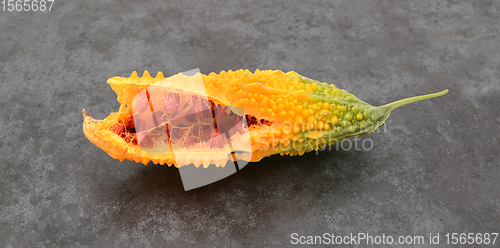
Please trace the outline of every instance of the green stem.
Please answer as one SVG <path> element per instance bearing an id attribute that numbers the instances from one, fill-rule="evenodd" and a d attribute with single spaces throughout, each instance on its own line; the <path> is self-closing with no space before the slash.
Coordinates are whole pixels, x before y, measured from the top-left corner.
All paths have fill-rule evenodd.
<path id="1" fill-rule="evenodd" d="M 389 112 L 393 111 L 395 109 L 400 107 L 411 103 L 420 101 L 437 97 L 444 95 L 449 92 L 448 89 L 447 89 L 440 92 L 429 94 L 418 96 L 408 98 L 396 101 L 379 107 L 380 109 L 384 109 L 386 113 Z"/>

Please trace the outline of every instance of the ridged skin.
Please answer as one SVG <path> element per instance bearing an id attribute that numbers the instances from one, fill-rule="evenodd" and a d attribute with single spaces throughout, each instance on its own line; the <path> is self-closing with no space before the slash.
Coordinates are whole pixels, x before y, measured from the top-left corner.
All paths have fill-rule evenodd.
<path id="1" fill-rule="evenodd" d="M 344 90 L 340 90 L 332 84 L 323 83 L 303 77 L 294 72 L 270 71 L 257 70 L 253 73 L 247 70 L 239 70 L 201 75 L 209 99 L 218 105 L 235 106 L 244 110 L 245 114 L 255 117 L 258 123 L 249 126 L 252 150 L 252 162 L 258 161 L 264 157 L 279 153 L 283 155 L 299 155 L 346 138 L 371 133 L 384 124 L 392 110 L 408 103 L 438 96 L 434 94 L 407 99 L 376 108 L 362 101 Z M 110 130 L 111 126 L 130 115 L 133 98 L 142 90 L 164 79 L 161 72 L 153 79 L 146 70 L 140 79 L 135 71 L 129 78 L 119 77 L 109 78 L 108 83 L 116 93 L 121 106 L 118 112 L 112 114 L 102 121 L 93 120 L 84 110 L 83 132 L 90 141 L 105 151 L 112 157 L 121 161 L 127 159 L 146 164 L 150 161 L 154 163 L 181 166 L 192 163 L 196 166 L 214 164 L 219 167 L 232 157 L 226 154 L 218 153 L 216 149 L 207 149 L 203 150 L 185 149 L 175 157 L 168 151 L 164 153 L 150 153 L 140 149 L 137 145 L 130 144 Z M 180 83 L 174 88 L 197 94 Z"/>

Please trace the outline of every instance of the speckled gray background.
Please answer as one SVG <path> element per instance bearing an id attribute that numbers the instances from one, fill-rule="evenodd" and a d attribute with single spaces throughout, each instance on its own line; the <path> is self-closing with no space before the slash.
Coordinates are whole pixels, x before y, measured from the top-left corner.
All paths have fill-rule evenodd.
<path id="1" fill-rule="evenodd" d="M 308 235 L 366 233 L 373 235 L 424 235 L 427 248 L 429 233 L 466 232 L 500 232 L 499 105 L 500 81 L 500 1 L 307 1 L 253 1 L 189 1 L 175 2 L 145 1 L 56 1 L 50 12 L 0 12 L 0 247 L 163 247 L 208 246 L 246 247 L 291 246 L 291 234 Z M 118 109 L 115 92 L 105 83 L 108 78 L 146 69 L 154 75 L 160 70 L 169 75 L 198 67 L 204 73 L 239 68 L 294 70 L 305 76 L 338 85 L 375 106 L 406 97 L 450 89 L 446 96 L 406 106 L 395 111 L 383 131 L 369 136 L 374 145 L 371 151 L 341 150 L 307 154 L 301 157 L 274 156 L 249 165 L 232 176 L 208 186 L 185 192 L 177 169 L 150 164 L 146 166 L 129 161 L 120 163 L 89 142 L 83 135 L 81 109 L 85 108 L 95 117 L 101 119 Z"/>

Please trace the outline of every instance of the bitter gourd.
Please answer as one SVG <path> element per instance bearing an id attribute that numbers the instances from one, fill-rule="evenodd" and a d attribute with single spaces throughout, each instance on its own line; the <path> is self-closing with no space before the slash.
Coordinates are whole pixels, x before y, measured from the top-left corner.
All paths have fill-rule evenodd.
<path id="1" fill-rule="evenodd" d="M 362 101 L 352 94 L 333 85 L 303 77 L 295 72 L 269 71 L 230 70 L 201 76 L 204 90 L 189 86 L 190 76 L 178 74 L 166 79 L 160 71 L 154 79 L 146 70 L 141 78 L 134 71 L 130 77 L 113 77 L 107 81 L 118 96 L 117 100 L 121 103 L 119 111 L 111 114 L 103 120 L 95 120 L 83 109 L 83 132 L 90 141 L 105 151 L 112 157 L 121 161 L 127 159 L 146 164 L 150 161 L 157 164 L 174 165 L 178 167 L 190 164 L 207 166 L 211 164 L 222 166 L 230 159 L 236 159 L 229 153 L 217 153 L 222 149 L 235 152 L 236 147 L 230 147 L 218 138 L 220 130 L 225 120 L 215 118 L 222 115 L 228 120 L 234 120 L 233 124 L 237 126 L 240 120 L 244 120 L 246 124 L 233 134 L 237 136 L 244 132 L 248 135 L 251 146 L 251 155 L 248 160 L 255 162 L 274 154 L 288 155 L 292 156 L 319 149 L 347 138 L 372 133 L 385 124 L 392 110 L 410 103 L 444 95 L 448 90 L 432 94 L 413 97 L 376 107 Z M 171 124 L 160 123 L 151 120 L 155 125 L 166 129 L 165 146 L 155 150 L 155 143 L 148 137 L 152 131 L 150 126 L 148 132 L 138 132 L 138 113 L 150 108 L 153 117 L 157 114 L 164 116 L 172 116 L 182 113 L 194 113 L 193 119 L 203 119 L 202 110 L 211 109 L 213 119 L 220 127 L 213 127 L 209 135 L 212 140 L 193 140 L 185 132 L 194 132 L 189 123 Z M 170 83 L 162 85 L 158 88 L 164 90 L 163 96 L 153 100 L 153 86 L 166 80 Z M 178 139 L 177 152 L 172 152 L 172 139 Z M 200 103 L 205 91 L 210 104 Z M 176 129 L 184 130 L 183 134 L 176 135 Z M 152 108 L 161 104 L 161 110 Z M 245 112 L 237 115 L 239 108 Z M 192 145 L 201 142 L 205 145 Z M 201 129 L 195 132 L 205 132 Z"/>

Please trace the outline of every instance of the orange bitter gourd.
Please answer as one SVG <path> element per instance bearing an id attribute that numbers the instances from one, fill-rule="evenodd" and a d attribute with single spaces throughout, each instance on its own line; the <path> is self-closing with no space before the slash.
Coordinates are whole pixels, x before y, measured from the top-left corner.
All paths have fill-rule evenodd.
<path id="1" fill-rule="evenodd" d="M 319 149 L 347 138 L 372 133 L 384 124 L 393 110 L 407 104 L 444 95 L 448 90 L 436 93 L 408 98 L 381 106 L 375 107 L 362 101 L 353 95 L 330 84 L 306 78 L 294 72 L 271 71 L 257 70 L 253 73 L 248 70 L 229 71 L 201 76 L 210 106 L 198 106 L 196 100 L 201 93 L 194 88 L 186 86 L 188 76 L 178 74 L 171 77 L 169 83 L 162 86 L 170 95 L 164 97 L 164 108 L 161 114 L 170 115 L 196 108 L 218 108 L 226 106 L 237 107 L 244 111 L 247 128 L 251 145 L 251 163 L 274 154 L 288 155 L 292 156 Z M 234 157 L 229 154 L 221 155 L 217 151 L 228 145 L 215 139 L 204 146 L 192 146 L 193 141 L 185 136 L 180 147 L 174 155 L 171 142 L 162 150 L 153 152 L 139 145 L 137 140 L 142 138 L 144 146 L 154 146 L 143 133 L 137 131 L 134 115 L 136 111 L 143 111 L 136 101 L 144 101 L 143 106 L 152 106 L 151 89 L 147 91 L 149 87 L 166 80 L 160 71 L 154 79 L 146 70 L 141 78 L 134 71 L 130 77 L 112 77 L 107 82 L 117 94 L 121 105 L 118 112 L 112 113 L 103 120 L 95 120 L 83 109 L 83 132 L 90 141 L 105 151 L 112 157 L 121 161 L 127 159 L 146 164 L 150 161 L 157 164 L 167 164 L 179 167 L 193 163 L 196 166 L 213 164 L 221 166 Z M 142 98 L 136 97 L 145 90 L 147 94 Z M 217 129 L 211 135 L 218 138 Z M 176 134 L 171 129 L 168 138 Z"/>

